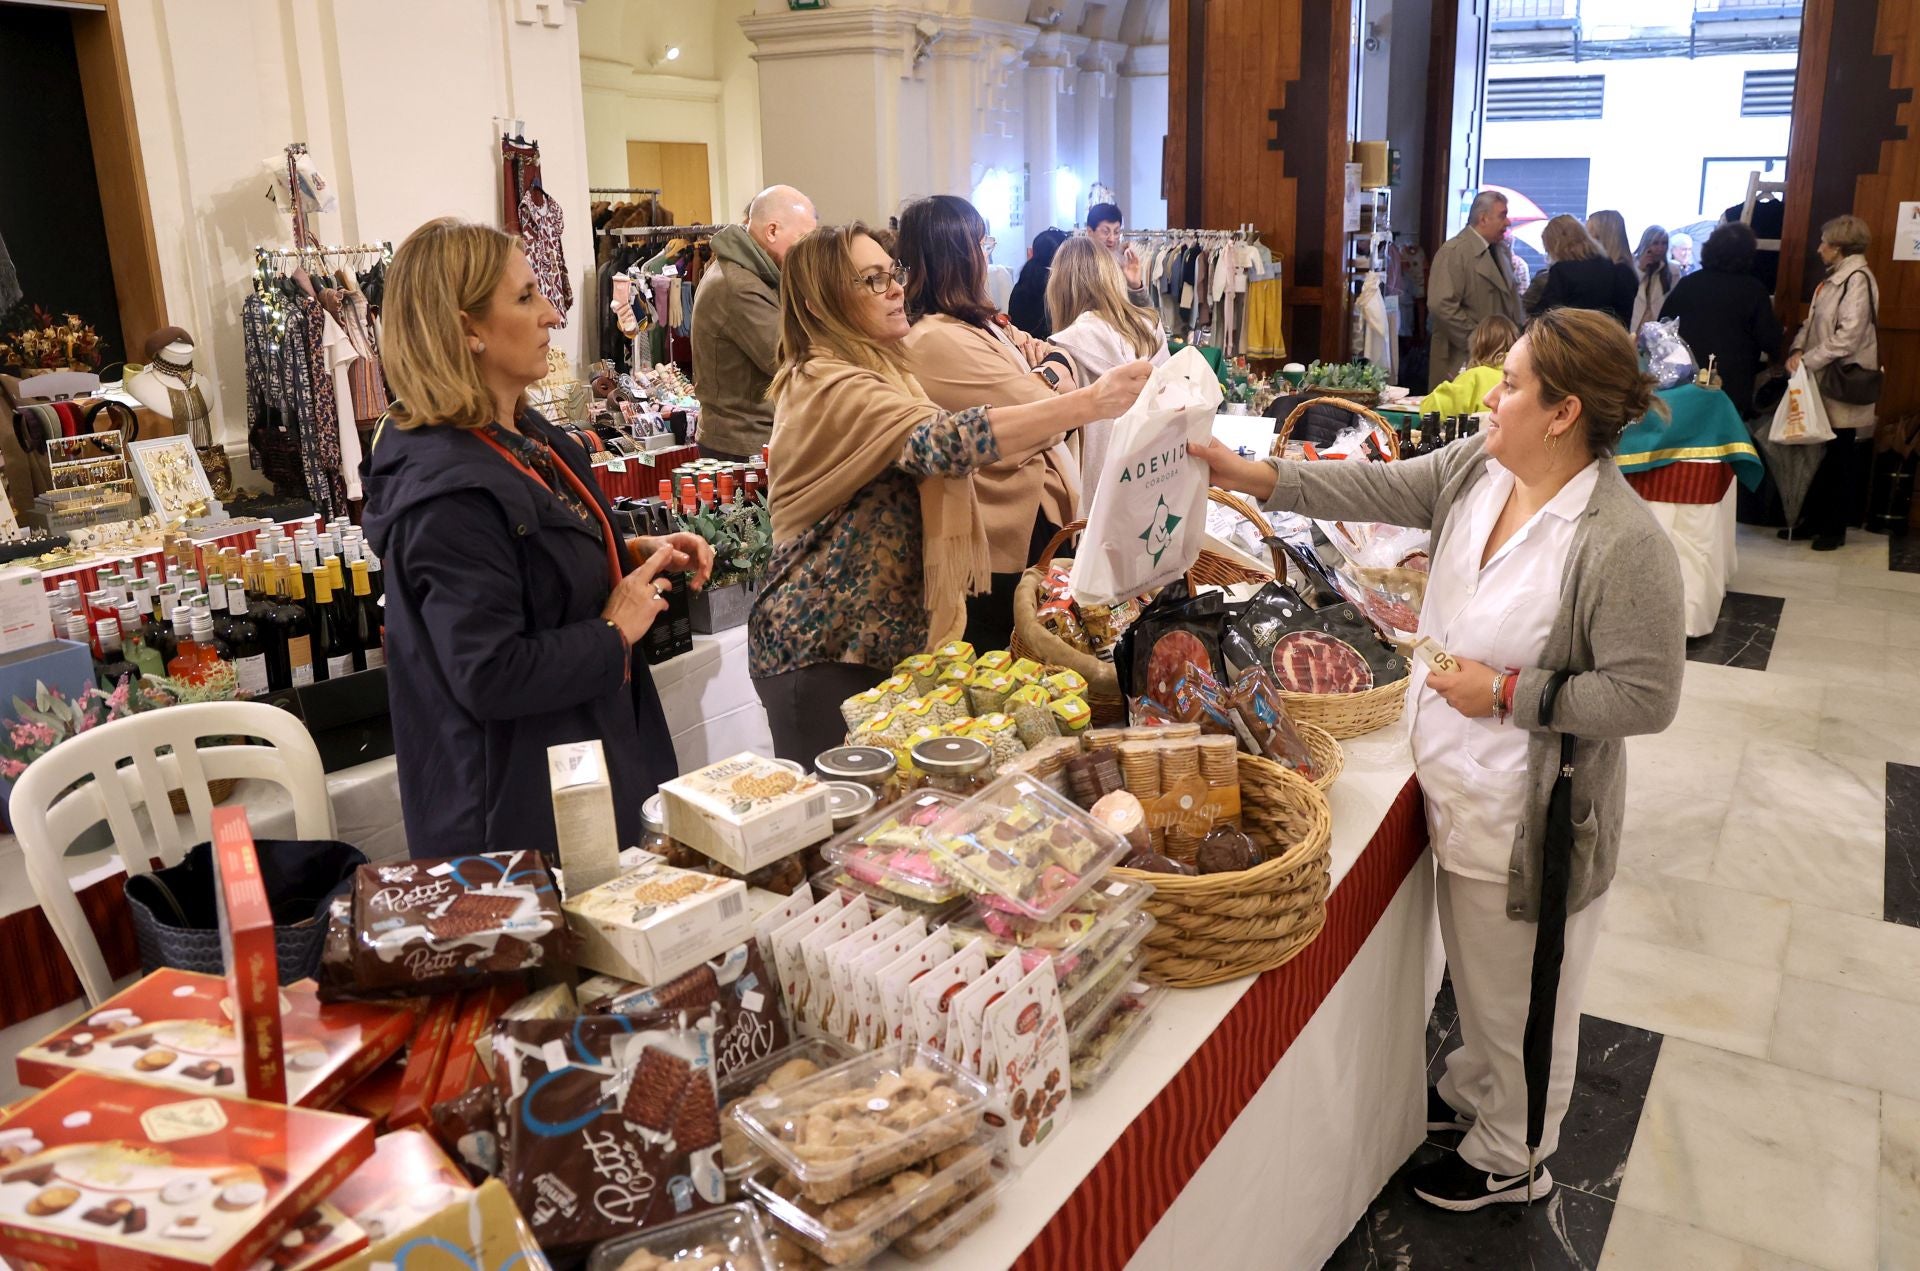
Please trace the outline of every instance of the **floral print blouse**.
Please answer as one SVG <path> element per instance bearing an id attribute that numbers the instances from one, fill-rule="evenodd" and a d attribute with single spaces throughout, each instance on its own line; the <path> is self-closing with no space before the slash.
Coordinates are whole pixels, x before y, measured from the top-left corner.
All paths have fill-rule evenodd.
<path id="1" fill-rule="evenodd" d="M 835 512 L 777 549 L 750 620 L 750 674 L 757 679 L 824 663 L 854 663 L 886 671 L 924 647 L 928 623 L 923 596 L 922 528 L 917 481 L 927 476 L 960 477 L 999 460 L 986 406 L 955 412 L 939 412 L 911 431 L 898 461 Z"/>

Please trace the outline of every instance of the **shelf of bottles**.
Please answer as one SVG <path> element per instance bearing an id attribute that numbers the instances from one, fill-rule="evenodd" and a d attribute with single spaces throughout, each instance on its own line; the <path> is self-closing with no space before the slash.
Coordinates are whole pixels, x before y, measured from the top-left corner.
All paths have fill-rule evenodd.
<path id="1" fill-rule="evenodd" d="M 129 673 L 168 678 L 190 685 L 205 684 L 219 666 L 231 667 L 239 698 L 258 698 L 385 667 L 382 566 L 356 527 L 342 519 L 322 525 L 317 520 L 287 527 L 267 522 L 216 541 L 176 538 L 161 551 L 94 566 L 91 588 L 76 576 L 52 580 L 50 602 L 55 632 L 90 646 L 102 686 L 111 688 Z"/>

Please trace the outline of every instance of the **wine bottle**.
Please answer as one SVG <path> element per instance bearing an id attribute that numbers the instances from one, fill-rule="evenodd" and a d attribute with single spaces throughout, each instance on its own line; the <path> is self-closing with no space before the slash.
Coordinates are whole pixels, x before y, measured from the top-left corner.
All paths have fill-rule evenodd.
<path id="1" fill-rule="evenodd" d="M 299 687 L 313 684 L 317 678 L 313 657 L 312 619 L 304 602 L 303 580 L 298 566 L 282 562 L 277 622 L 286 635 L 290 687 Z"/>
<path id="2" fill-rule="evenodd" d="M 131 601 L 119 607 L 123 654 L 142 674 L 158 677 L 165 675 L 165 663 L 156 650 L 147 645 L 144 634 L 145 626 L 140 620 L 138 606 Z"/>
<path id="3" fill-rule="evenodd" d="M 363 670 L 385 666 L 383 613 L 372 594 L 368 566 L 366 560 L 354 560 L 350 567 L 355 618 L 355 638 L 358 649 L 356 667 Z"/>
<path id="4" fill-rule="evenodd" d="M 313 598 L 317 615 L 315 672 L 316 678 L 329 680 L 350 675 L 354 671 L 352 645 L 340 623 L 333 601 L 330 570 L 321 565 L 314 571 L 313 580 L 315 591 Z"/>
<path id="5" fill-rule="evenodd" d="M 321 564 L 329 575 L 335 624 L 351 643 L 357 624 L 356 606 L 348 586 L 344 570 L 343 557 L 330 554 Z M 351 669 L 364 669 L 363 665 Z"/>
<path id="6" fill-rule="evenodd" d="M 98 647 L 94 667 L 96 680 L 102 688 L 110 692 L 115 689 L 123 678 L 137 679 L 140 671 L 124 656 L 121 629 L 117 618 L 100 619 L 95 625 L 96 642 Z"/>
<path id="7" fill-rule="evenodd" d="M 255 622 L 249 617 L 244 585 L 237 575 L 228 580 L 227 620 L 216 631 L 216 635 L 225 641 L 230 651 L 236 674 L 238 695 L 243 698 L 264 697 L 269 690 L 266 645 Z"/>

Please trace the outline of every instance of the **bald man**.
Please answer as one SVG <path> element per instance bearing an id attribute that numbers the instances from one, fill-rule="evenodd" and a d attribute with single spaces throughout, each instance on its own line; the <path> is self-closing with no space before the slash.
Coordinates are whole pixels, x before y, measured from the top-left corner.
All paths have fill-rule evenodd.
<path id="1" fill-rule="evenodd" d="M 778 362 L 780 266 L 792 244 L 818 224 L 814 206 L 804 194 L 788 186 L 773 186 L 757 195 L 749 207 L 745 225 L 729 225 L 712 236 L 713 261 L 698 284 L 691 323 L 696 394 L 701 404 L 699 439 L 702 456 L 741 463 L 761 450 L 771 436 L 772 408 L 765 395 Z"/>

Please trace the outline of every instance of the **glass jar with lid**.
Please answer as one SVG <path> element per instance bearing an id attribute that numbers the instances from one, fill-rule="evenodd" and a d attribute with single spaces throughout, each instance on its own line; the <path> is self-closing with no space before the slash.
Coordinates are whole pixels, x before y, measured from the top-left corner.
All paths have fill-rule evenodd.
<path id="1" fill-rule="evenodd" d="M 676 868 L 705 870 L 709 869 L 709 862 L 698 852 L 668 836 L 664 824 L 664 797 L 657 793 L 644 801 L 642 809 L 643 835 L 639 845 L 642 850 L 662 858 L 668 864 Z"/>
<path id="2" fill-rule="evenodd" d="M 893 751 L 884 747 L 847 745 L 836 747 L 823 752 L 815 759 L 814 766 L 817 773 L 828 782 L 850 782 L 870 789 L 878 802 L 891 802 L 897 786 L 898 762 Z"/>
<path id="3" fill-rule="evenodd" d="M 984 790 L 993 781 L 992 751 L 986 744 L 974 738 L 958 737 L 941 737 L 921 741 L 912 747 L 910 754 L 913 765 L 924 777 L 922 788 L 937 789 L 965 798 Z"/>

